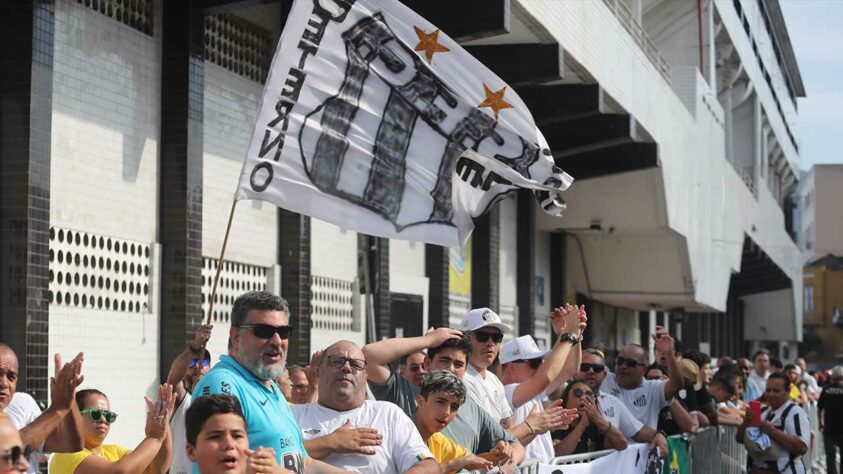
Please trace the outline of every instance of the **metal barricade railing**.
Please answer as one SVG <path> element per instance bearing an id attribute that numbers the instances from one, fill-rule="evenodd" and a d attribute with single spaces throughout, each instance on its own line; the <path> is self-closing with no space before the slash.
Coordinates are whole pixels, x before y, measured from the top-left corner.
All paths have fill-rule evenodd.
<path id="1" fill-rule="evenodd" d="M 743 445 L 738 443 L 735 438 L 737 431 L 737 427 L 721 425 L 717 428 L 719 433 L 719 446 L 721 461 L 721 471 L 725 474 L 743 474 L 747 472 L 747 452 Z"/>
<path id="2" fill-rule="evenodd" d="M 721 459 L 719 441 L 719 430 L 715 427 L 708 427 L 700 430 L 690 439 L 688 456 L 691 463 L 691 473 L 698 474 L 721 473 Z"/>
<path id="3" fill-rule="evenodd" d="M 539 461 L 534 459 L 529 460 L 525 460 L 519 467 L 517 473 L 520 474 L 539 474 Z"/>
<path id="4" fill-rule="evenodd" d="M 613 449 L 604 450 L 587 453 L 556 457 L 551 460 L 549 464 L 561 465 L 565 465 L 587 463 L 599 458 L 617 452 Z"/>
<path id="5" fill-rule="evenodd" d="M 810 469 L 816 470 L 818 472 L 825 472 L 826 463 L 825 456 L 824 442 L 822 434 L 819 429 L 818 407 L 816 402 L 811 402 L 806 405 L 805 409 L 808 415 L 810 425 L 812 434 L 811 443 L 808 454 L 806 454 L 805 461 L 806 466 Z"/>

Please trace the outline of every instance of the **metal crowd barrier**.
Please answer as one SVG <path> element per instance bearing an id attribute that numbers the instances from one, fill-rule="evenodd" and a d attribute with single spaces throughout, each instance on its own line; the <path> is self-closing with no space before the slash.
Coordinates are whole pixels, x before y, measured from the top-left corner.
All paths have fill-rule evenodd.
<path id="1" fill-rule="evenodd" d="M 689 453 L 692 474 L 747 474 L 747 453 L 745 448 L 735 440 L 737 427 L 722 425 L 715 427 L 707 427 L 700 430 L 690 438 Z M 812 443 L 803 459 L 809 472 L 825 472 L 825 456 L 822 436 L 819 430 L 817 404 L 813 402 L 805 406 L 809 419 L 812 435 Z M 567 465 L 587 463 L 616 451 L 609 449 L 595 452 L 556 457 L 551 460 L 549 464 L 560 465 Z M 538 474 L 540 461 L 526 460 L 518 469 L 517 474 Z M 487 470 L 487 474 L 499 473 L 499 469 Z M 680 438 L 687 435 L 677 435 L 672 438 Z"/>

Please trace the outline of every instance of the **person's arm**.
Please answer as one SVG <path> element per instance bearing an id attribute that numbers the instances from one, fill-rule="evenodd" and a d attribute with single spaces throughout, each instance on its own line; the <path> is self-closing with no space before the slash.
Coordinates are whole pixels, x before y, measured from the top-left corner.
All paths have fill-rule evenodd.
<path id="1" fill-rule="evenodd" d="M 512 408 L 518 408 L 549 388 L 551 384 L 559 378 L 574 344 L 570 341 L 558 340 L 554 345 L 552 351 L 538 368 L 533 376 L 518 384 L 512 396 Z M 581 310 L 567 303 L 564 307 L 555 308 L 550 316 L 553 331 L 560 336 L 567 333 L 577 336 L 580 332 L 580 323 L 584 324 L 587 319 L 584 308 Z M 575 374 L 576 370 L 566 374 L 565 379 Z"/>
<path id="2" fill-rule="evenodd" d="M 405 471 L 405 473 L 416 474 L 441 474 L 442 470 L 438 462 L 433 458 L 428 458 L 418 462 L 409 469 Z"/>
<path id="3" fill-rule="evenodd" d="M 787 433 L 774 427 L 769 421 L 762 421 L 758 427 L 761 431 L 769 436 L 790 453 L 794 456 L 799 456 L 803 455 L 808 451 L 808 447 L 801 437 Z M 809 429 L 807 426 L 803 429 Z"/>
<path id="4" fill-rule="evenodd" d="M 598 432 L 603 438 L 604 449 L 616 449 L 621 450 L 626 449 L 627 443 L 625 438 L 618 428 L 613 426 L 603 415 L 599 409 L 596 400 L 591 397 L 584 397 L 582 400 L 582 410 L 590 422 L 594 424 Z"/>
<path id="5" fill-rule="evenodd" d="M 113 463 L 97 456 L 87 456 L 77 468 L 74 474 L 127 474 L 148 473 L 150 465 L 154 460 L 161 449 L 167 435 L 169 421 L 175 401 L 171 385 L 164 384 L 159 387 L 157 401 L 153 402 L 146 397 L 148 411 L 145 429 L 146 436 L 136 448 L 126 454 L 119 460 Z"/>
<path id="6" fill-rule="evenodd" d="M 656 326 L 656 333 L 652 336 L 655 341 L 656 346 L 665 356 L 668 373 L 668 380 L 664 387 L 664 399 L 670 401 L 676 393 L 683 388 L 684 382 L 676 360 L 675 351 L 674 340 L 662 326 Z"/>
<path id="7" fill-rule="evenodd" d="M 717 425 L 718 416 L 715 402 L 712 399 L 712 401 L 705 403 L 700 404 L 698 408 L 699 410 L 700 418 L 699 416 L 700 427 L 704 427 L 713 425 Z"/>
<path id="8" fill-rule="evenodd" d="M 183 380 L 192 359 L 203 359 L 206 344 L 210 337 L 213 327 L 212 325 L 200 325 L 191 344 L 186 347 L 172 362 L 168 374 L 166 383 L 173 386 L 176 397 L 176 407 L 181 404 L 186 394 L 186 390 L 184 386 Z"/>
<path id="9" fill-rule="evenodd" d="M 372 447 L 382 444 L 382 437 L 376 428 L 351 428 L 351 419 L 348 419 L 342 426 L 330 434 L 304 441 L 304 446 L 309 456 L 321 460 L 332 454 L 351 454 L 374 455 L 375 451 Z"/>
<path id="10" fill-rule="evenodd" d="M 42 414 L 31 423 L 19 431 L 24 445 L 37 447 L 44 443 L 44 449 L 49 452 L 73 452 L 80 451 L 84 446 L 84 438 L 81 426 L 81 417 L 74 401 L 76 388 L 85 380 L 81 372 L 84 355 L 80 352 L 75 358 L 66 364 L 62 364 L 61 354 L 55 354 L 55 376 L 50 379 L 51 393 L 51 404 Z"/>
<path id="11" fill-rule="evenodd" d="M 538 411 L 538 407 L 534 406 L 527 417 L 524 422 L 511 427 L 506 431 L 516 438 L 524 447 L 534 440 L 535 437 L 550 431 L 567 428 L 577 417 L 577 410 L 573 409 L 567 409 L 562 406 L 562 402 L 558 400 L 542 411 Z"/>
<path id="12" fill-rule="evenodd" d="M 672 417 L 677 424 L 681 432 L 688 433 L 695 433 L 699 430 L 699 425 L 695 417 L 692 416 L 675 398 L 670 404 L 669 409 Z"/>
<path id="13" fill-rule="evenodd" d="M 366 345 L 361 349 L 367 362 L 367 378 L 370 382 L 382 384 L 386 382 L 390 375 L 389 363 L 402 357 L 431 347 L 435 347 L 450 339 L 461 338 L 462 332 L 449 328 L 430 329 L 424 336 L 405 338 L 389 338 Z"/>
<path id="14" fill-rule="evenodd" d="M 471 454 L 467 454 L 467 455 L 440 463 L 442 473 L 459 472 L 463 470 L 480 470 L 485 471 L 493 468 L 493 463 L 490 461 L 481 457 Z"/>
<path id="15" fill-rule="evenodd" d="M 173 442 L 170 430 L 168 425 L 164 440 L 162 442 L 161 447 L 153 460 L 144 472 L 146 474 L 167 474 L 172 463 L 173 453 Z M 173 399 L 175 399 L 175 395 L 174 393 Z"/>
<path id="16" fill-rule="evenodd" d="M 659 450 L 659 458 L 663 459 L 666 457 L 668 449 L 668 445 L 666 437 L 661 433 L 648 426 L 645 425 L 632 437 L 635 442 L 649 442 L 651 451 L 657 447 Z"/>
<path id="17" fill-rule="evenodd" d="M 555 443 L 554 449 L 556 456 L 566 456 L 575 452 L 578 443 L 582 435 L 590 423 L 587 417 L 583 417 L 579 423 L 562 439 Z"/>

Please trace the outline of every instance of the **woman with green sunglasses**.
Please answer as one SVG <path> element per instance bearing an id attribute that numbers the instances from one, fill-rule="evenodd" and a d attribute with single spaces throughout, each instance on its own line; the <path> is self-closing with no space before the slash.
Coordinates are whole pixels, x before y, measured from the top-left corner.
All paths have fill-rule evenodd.
<path id="1" fill-rule="evenodd" d="M 133 450 L 117 445 L 104 443 L 112 424 L 117 421 L 117 413 L 111 411 L 109 401 L 105 394 L 95 389 L 80 390 L 76 394 L 76 401 L 82 416 L 82 427 L 84 435 L 84 449 L 75 453 L 56 453 L 50 461 L 50 473 L 55 474 L 111 474 L 126 473 L 165 474 L 171 462 L 173 449 L 169 429 L 169 419 L 172 413 L 175 399 L 171 385 L 164 384 L 159 387 L 157 402 L 146 399 L 148 410 L 145 437 L 137 447 Z"/>

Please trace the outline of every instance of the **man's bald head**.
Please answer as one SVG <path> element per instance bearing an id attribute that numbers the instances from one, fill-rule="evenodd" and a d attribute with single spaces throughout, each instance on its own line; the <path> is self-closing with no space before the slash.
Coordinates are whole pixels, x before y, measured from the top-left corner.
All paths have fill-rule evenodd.
<path id="1" fill-rule="evenodd" d="M 18 379 L 19 366 L 18 359 L 14 351 L 8 345 L 0 343 L 0 410 L 3 410 L 10 402 L 16 390 Z"/>
<path id="2" fill-rule="evenodd" d="M 320 357 L 318 372 L 318 402 L 329 408 L 342 411 L 356 408 L 362 405 L 365 400 L 366 392 L 366 381 L 365 358 L 360 347 L 352 341 L 339 341 L 325 348 Z"/>
<path id="3" fill-rule="evenodd" d="M 638 344 L 628 344 L 622 348 L 616 360 L 617 361 L 615 369 L 616 381 L 620 387 L 629 390 L 639 387 L 643 382 L 647 364 L 646 352 L 642 346 Z"/>

